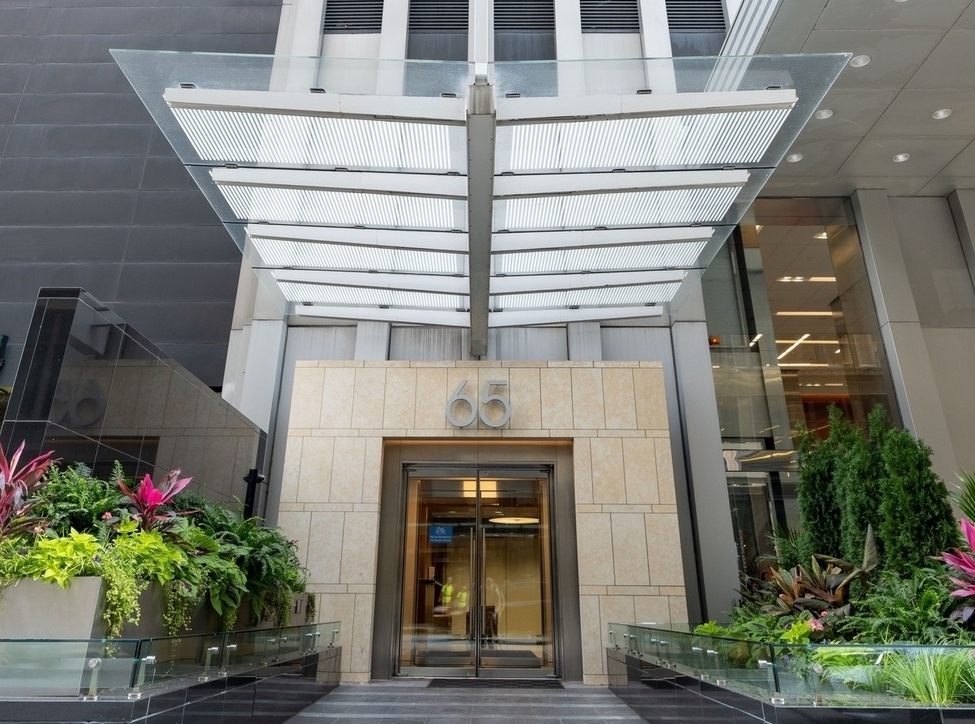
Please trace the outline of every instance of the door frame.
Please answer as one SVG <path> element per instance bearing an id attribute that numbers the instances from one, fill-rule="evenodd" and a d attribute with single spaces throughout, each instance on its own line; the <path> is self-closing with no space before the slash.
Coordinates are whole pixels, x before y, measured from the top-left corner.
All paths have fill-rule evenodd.
<path id="1" fill-rule="evenodd" d="M 406 523 L 409 517 L 408 496 L 404 496 L 403 504 L 398 607 L 394 628 L 400 632 L 395 641 L 393 676 L 479 678 L 543 678 L 556 676 L 560 656 L 557 643 L 561 640 L 558 630 L 560 620 L 556 608 L 557 565 L 555 559 L 555 531 L 551 528 L 554 517 L 552 490 L 554 486 L 554 470 L 552 465 L 543 463 L 538 465 L 477 463 L 465 465 L 449 463 L 440 465 L 422 464 L 404 464 L 402 485 L 408 490 L 410 478 L 475 479 L 478 493 L 474 500 L 474 525 L 472 540 L 472 584 L 469 610 L 473 638 L 471 667 L 402 666 L 404 587 L 405 580 L 402 572 L 407 566 L 406 556 L 416 552 L 406 549 Z M 486 564 L 486 542 L 483 524 L 483 502 L 480 485 L 485 476 L 489 478 L 505 476 L 516 479 L 539 481 L 544 485 L 540 502 L 545 504 L 549 524 L 547 553 L 550 573 L 551 609 L 548 613 L 553 662 L 550 668 L 491 667 L 483 664 L 482 635 L 484 604 L 482 600 Z"/>
<path id="2" fill-rule="evenodd" d="M 551 515 L 553 589 L 555 677 L 569 681 L 582 681 L 582 643 L 575 500 L 572 441 L 555 439 L 498 441 L 386 439 L 383 453 L 383 474 L 377 543 L 377 573 L 375 593 L 367 605 L 356 603 L 356 615 L 371 615 L 373 621 L 371 678 L 379 680 L 393 678 L 399 654 L 399 646 L 405 528 L 407 500 L 405 478 L 410 467 L 432 468 L 539 469 L 542 465 L 550 469 L 549 500 Z M 515 676 L 509 669 L 508 678 Z"/>

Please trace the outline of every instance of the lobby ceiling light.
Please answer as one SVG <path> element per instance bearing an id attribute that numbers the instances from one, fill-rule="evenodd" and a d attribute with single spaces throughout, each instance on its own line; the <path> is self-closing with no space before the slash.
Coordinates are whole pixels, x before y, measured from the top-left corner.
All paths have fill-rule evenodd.
<path id="1" fill-rule="evenodd" d="M 896 163 L 903 163 L 911 159 L 910 153 L 900 153 L 893 156 L 892 160 Z"/>
<path id="2" fill-rule="evenodd" d="M 948 118 L 952 113 L 952 109 L 948 108 L 944 108 L 937 110 L 932 114 L 932 118 L 936 120 L 942 120 Z"/>
<path id="3" fill-rule="evenodd" d="M 834 312 L 830 311 L 777 311 L 774 316 L 793 317 L 834 317 Z"/>
<path id="4" fill-rule="evenodd" d="M 526 516 L 498 516 L 500 517 L 489 518 L 489 522 L 497 524 L 510 525 L 526 525 L 539 523 L 539 518 Z"/>
<path id="5" fill-rule="evenodd" d="M 860 54 L 852 57 L 849 62 L 850 67 L 859 68 L 863 67 L 867 65 L 871 62 L 871 56 L 864 54 Z"/>
<path id="6" fill-rule="evenodd" d="M 814 115 L 816 119 L 823 120 L 828 119 L 834 115 L 833 109 L 823 108 L 816 111 Z"/>
<path id="7" fill-rule="evenodd" d="M 784 351 L 778 355 L 777 359 L 781 360 L 800 345 L 811 336 L 809 333 L 803 335 Z"/>
<path id="8" fill-rule="evenodd" d="M 786 156 L 785 160 L 790 163 L 798 163 L 804 159 L 804 155 L 801 153 L 791 153 Z"/>

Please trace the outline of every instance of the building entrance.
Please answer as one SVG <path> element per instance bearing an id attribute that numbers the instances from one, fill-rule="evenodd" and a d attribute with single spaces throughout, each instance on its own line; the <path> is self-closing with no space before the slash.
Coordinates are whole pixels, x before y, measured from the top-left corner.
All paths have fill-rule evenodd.
<path id="1" fill-rule="evenodd" d="M 466 470 L 415 469 L 408 471 L 400 635 L 397 674 L 418 676 L 519 677 L 555 675 L 556 660 L 550 496 L 551 472 L 549 468 L 491 469 L 473 467 Z"/>

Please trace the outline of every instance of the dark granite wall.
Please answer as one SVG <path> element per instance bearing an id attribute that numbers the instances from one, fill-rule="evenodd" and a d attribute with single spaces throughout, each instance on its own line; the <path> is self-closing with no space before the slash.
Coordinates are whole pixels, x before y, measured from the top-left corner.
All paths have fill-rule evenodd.
<path id="1" fill-rule="evenodd" d="M 282 0 L 0 0 L 0 334 L 9 335 L 0 387 L 13 382 L 38 289 L 43 286 L 83 286 L 208 385 L 221 385 L 241 255 L 110 56 L 109 48 L 128 48 L 273 54 Z"/>

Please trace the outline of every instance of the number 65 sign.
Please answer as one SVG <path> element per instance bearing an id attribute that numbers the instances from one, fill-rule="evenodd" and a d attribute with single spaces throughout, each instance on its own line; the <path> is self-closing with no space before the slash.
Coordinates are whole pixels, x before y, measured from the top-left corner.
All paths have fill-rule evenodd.
<path id="1" fill-rule="evenodd" d="M 511 413 L 511 406 L 507 396 L 500 394 L 492 394 L 492 388 L 502 388 L 507 389 L 508 384 L 507 380 L 485 380 L 482 390 L 480 408 L 473 398 L 462 393 L 469 380 L 465 379 L 458 384 L 453 393 L 447 400 L 445 411 L 448 422 L 457 427 L 466 427 L 470 425 L 479 417 L 482 423 L 489 427 L 499 428 L 505 425 L 509 421 Z M 493 403 L 502 407 L 503 413 L 499 419 L 491 419 L 486 413 L 487 407 Z M 468 411 L 466 415 L 459 417 L 454 414 L 454 406 L 462 407 L 466 404 Z"/>

